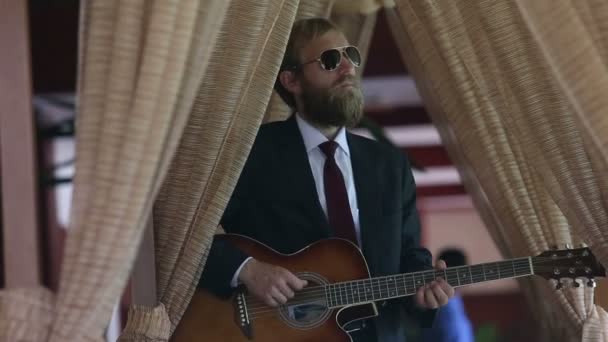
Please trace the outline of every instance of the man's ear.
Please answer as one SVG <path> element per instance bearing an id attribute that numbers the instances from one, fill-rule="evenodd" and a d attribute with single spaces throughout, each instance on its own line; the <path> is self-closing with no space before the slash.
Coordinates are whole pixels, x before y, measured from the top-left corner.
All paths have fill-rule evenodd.
<path id="1" fill-rule="evenodd" d="M 282 70 L 279 75 L 279 79 L 284 88 L 293 94 L 301 94 L 301 87 L 295 71 L 287 70 Z"/>

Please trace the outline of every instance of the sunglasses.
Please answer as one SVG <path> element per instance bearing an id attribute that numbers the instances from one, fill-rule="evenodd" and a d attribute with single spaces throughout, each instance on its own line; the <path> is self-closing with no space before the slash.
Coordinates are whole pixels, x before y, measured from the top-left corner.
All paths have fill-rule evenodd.
<path id="1" fill-rule="evenodd" d="M 294 67 L 293 69 L 298 69 L 305 65 L 317 62 L 319 62 L 322 68 L 327 71 L 331 71 L 336 69 L 340 65 L 342 61 L 342 54 L 352 63 L 354 67 L 359 67 L 361 64 L 361 56 L 359 50 L 354 46 L 345 46 L 330 49 L 323 51 L 319 57 L 313 60 L 306 62 Z"/>

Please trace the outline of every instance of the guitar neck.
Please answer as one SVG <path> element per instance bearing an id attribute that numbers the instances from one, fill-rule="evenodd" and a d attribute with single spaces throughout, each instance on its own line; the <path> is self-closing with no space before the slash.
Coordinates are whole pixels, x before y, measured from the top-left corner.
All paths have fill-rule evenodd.
<path id="1" fill-rule="evenodd" d="M 443 278 L 453 287 L 458 287 L 495 280 L 528 276 L 533 274 L 532 257 L 525 257 L 496 262 L 466 266 L 452 267 L 441 271 L 432 270 L 378 277 L 360 280 L 336 283 L 325 286 L 326 300 L 331 308 L 359 304 L 372 301 L 378 301 L 414 295 L 417 289 L 438 278 Z"/>

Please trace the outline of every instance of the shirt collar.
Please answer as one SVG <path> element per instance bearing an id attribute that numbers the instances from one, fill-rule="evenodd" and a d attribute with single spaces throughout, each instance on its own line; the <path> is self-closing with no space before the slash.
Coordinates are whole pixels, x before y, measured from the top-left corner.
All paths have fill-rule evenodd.
<path id="1" fill-rule="evenodd" d="M 303 138 L 307 153 L 308 153 L 312 150 L 328 140 L 320 131 L 305 120 L 296 112 L 296 121 L 299 129 Z M 347 156 L 350 156 L 350 152 L 349 147 L 347 142 L 346 131 L 345 127 L 341 127 L 336 136 L 334 140 L 344 152 L 345 152 Z"/>

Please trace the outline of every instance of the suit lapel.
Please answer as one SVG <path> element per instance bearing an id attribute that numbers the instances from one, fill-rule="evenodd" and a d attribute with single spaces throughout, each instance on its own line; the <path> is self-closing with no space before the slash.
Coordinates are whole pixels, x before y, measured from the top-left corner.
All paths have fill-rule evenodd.
<path id="1" fill-rule="evenodd" d="M 348 132 L 348 141 L 350 149 L 354 180 L 357 196 L 357 200 L 359 212 L 359 218 L 362 244 L 362 248 L 364 253 L 368 259 L 375 253 L 375 244 L 370 242 L 373 240 L 375 223 L 380 222 L 380 218 L 381 199 L 379 191 L 379 181 L 378 164 L 373 153 L 367 150 L 365 145 L 360 143 L 360 141 Z"/>
<path id="2" fill-rule="evenodd" d="M 289 197 L 295 199 L 302 204 L 311 220 L 311 224 L 310 229 L 320 233 L 327 238 L 330 234 L 330 229 L 328 221 L 322 209 L 319 201 L 315 183 L 303 140 L 295 119 L 295 115 L 293 115 L 283 123 L 287 126 L 287 129 L 280 131 L 284 133 L 279 138 L 276 147 L 278 148 L 280 157 L 279 166 L 285 170 L 281 173 L 286 177 L 285 187 L 285 191 L 289 191 Z"/>

